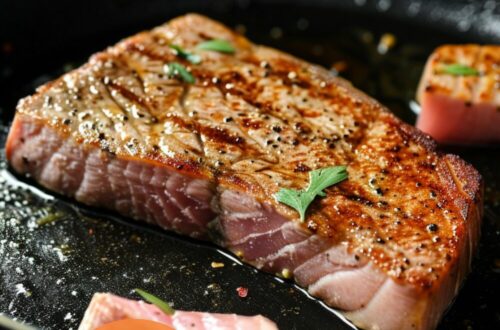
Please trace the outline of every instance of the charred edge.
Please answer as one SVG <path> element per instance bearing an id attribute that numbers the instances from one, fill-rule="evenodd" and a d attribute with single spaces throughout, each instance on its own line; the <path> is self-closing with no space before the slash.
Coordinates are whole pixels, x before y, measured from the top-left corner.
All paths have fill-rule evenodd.
<path id="1" fill-rule="evenodd" d="M 111 81 L 108 84 L 110 87 L 118 92 L 130 101 L 140 105 L 142 107 L 148 110 L 148 106 L 146 100 L 145 100 L 139 96 L 127 89 L 122 86 Z"/>
<path id="2" fill-rule="evenodd" d="M 195 132 L 195 134 L 197 141 L 201 147 L 202 152 L 201 152 L 204 157 L 206 155 L 205 152 L 206 149 L 205 144 L 199 133 L 199 129 L 193 129 L 197 126 L 192 124 L 187 124 L 185 121 L 180 118 L 176 117 L 172 117 L 176 122 L 176 124 L 180 126 L 184 125 L 188 125 L 190 127 L 189 131 Z M 190 116 L 187 112 L 186 105 L 186 101 L 191 90 L 191 87 L 188 85 L 184 85 L 179 101 L 179 104 L 182 110 L 185 115 Z"/>
<path id="3" fill-rule="evenodd" d="M 217 186 L 222 186 L 220 185 L 226 184 L 234 186 L 240 188 L 244 191 L 254 191 L 258 187 L 254 185 L 253 185 L 247 181 L 242 179 L 238 175 L 234 174 L 227 174 L 219 178 L 219 175 L 218 176 L 216 172 L 214 177 L 218 178 Z"/>
<path id="4" fill-rule="evenodd" d="M 191 160 L 185 160 L 178 158 L 176 159 L 164 157 L 157 153 L 150 154 L 150 159 L 166 165 L 180 172 L 187 174 L 201 175 L 201 174 L 205 173 L 203 166 L 201 164 Z"/>
<path id="5" fill-rule="evenodd" d="M 442 159 L 446 166 L 453 180 L 456 189 L 465 200 L 470 203 L 477 203 L 480 199 L 482 192 L 481 188 L 483 185 L 483 180 L 481 175 L 470 165 L 455 155 L 447 154 Z"/>
<path id="6" fill-rule="evenodd" d="M 404 122 L 397 118 L 393 115 L 391 115 L 391 119 L 389 120 L 390 124 L 398 130 L 399 134 L 403 137 L 404 141 L 413 141 L 422 146 L 430 152 L 435 152 L 437 147 L 437 143 L 428 135 L 416 128 Z"/>
<path id="7" fill-rule="evenodd" d="M 255 130 L 259 129 L 264 126 L 264 122 L 260 120 L 257 120 L 248 118 L 244 118 L 243 117 L 242 122 L 243 127 L 248 128 L 255 129 Z"/>
<path id="8" fill-rule="evenodd" d="M 131 42 L 127 42 L 125 46 L 125 50 L 130 52 L 132 53 L 134 52 L 144 56 L 150 59 L 164 62 L 166 61 L 170 61 L 174 59 L 173 54 L 167 53 L 169 55 L 162 55 L 157 53 L 153 50 L 149 48 L 147 44 L 139 43 L 135 41 L 129 41 Z"/>
<path id="9" fill-rule="evenodd" d="M 249 84 L 242 87 L 246 82 L 245 78 L 237 72 L 227 72 L 217 77 L 212 77 L 212 75 L 207 72 L 201 71 L 196 71 L 196 76 L 203 80 L 203 85 L 216 87 L 224 95 L 228 94 L 240 97 L 245 102 L 255 108 L 260 110 L 263 115 L 268 114 L 272 115 L 280 110 L 275 109 L 271 102 L 262 102 L 256 101 L 257 98 L 255 94 L 258 93 L 258 88 L 253 84 Z M 306 135 L 312 132 L 312 130 L 309 126 L 302 122 L 297 122 L 295 126 L 296 131 L 301 134 Z M 242 126 L 257 129 L 262 127 L 262 123 L 251 119 L 245 118 L 242 123 Z M 316 117 L 318 114 L 298 108 L 295 109 L 305 117 Z M 307 138 L 300 142 L 307 143 Z M 233 87 L 228 88 L 229 84 Z"/>
<path id="10" fill-rule="evenodd" d="M 304 164 L 300 163 L 296 165 L 294 169 L 294 172 L 298 172 L 302 173 L 311 171 L 311 168 Z"/>
<path id="11" fill-rule="evenodd" d="M 213 127 L 197 125 L 198 127 L 198 131 L 202 134 L 206 136 L 209 140 L 220 143 L 224 143 L 234 145 L 241 145 L 245 143 L 245 138 L 235 135 L 231 135 L 226 129 L 219 127 L 213 128 Z"/>
<path id="12" fill-rule="evenodd" d="M 177 116 L 169 116 L 167 119 L 175 123 L 178 127 L 186 129 L 199 135 L 201 134 L 206 136 L 209 140 L 214 142 L 223 143 L 234 145 L 242 145 L 245 143 L 245 139 L 237 135 L 230 134 L 228 130 L 220 127 L 212 127 L 200 125 L 199 123 L 193 122 L 187 122 L 183 119 Z"/>
<path id="13" fill-rule="evenodd" d="M 303 66 L 298 62 L 293 61 L 288 59 L 279 58 L 274 61 L 272 65 L 269 63 L 258 59 L 253 55 L 243 58 L 244 62 L 251 64 L 255 66 L 264 68 L 265 72 L 264 73 L 266 77 L 273 76 L 281 79 L 284 85 L 289 86 L 296 86 L 305 89 L 310 89 L 312 85 L 310 81 L 301 77 L 300 73 L 303 71 Z M 293 77 L 289 75 L 291 71 L 295 73 Z"/>
<path id="14" fill-rule="evenodd" d="M 123 117 L 124 118 L 128 118 L 128 110 L 122 106 L 120 102 L 115 98 L 109 89 L 108 84 L 104 84 L 104 89 L 110 98 L 117 107 L 121 110 Z"/>
<path id="15" fill-rule="evenodd" d="M 373 207 L 375 204 L 376 203 L 367 198 L 362 196 L 358 195 L 349 194 L 345 193 L 344 196 L 351 201 L 362 204 L 369 207 Z"/>

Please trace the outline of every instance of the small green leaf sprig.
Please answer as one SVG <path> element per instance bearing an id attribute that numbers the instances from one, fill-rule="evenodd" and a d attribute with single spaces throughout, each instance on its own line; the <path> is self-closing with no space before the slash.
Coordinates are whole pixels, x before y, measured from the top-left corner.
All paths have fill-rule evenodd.
<path id="1" fill-rule="evenodd" d="M 479 71 L 469 66 L 457 63 L 453 63 L 455 64 L 450 64 L 442 66 L 440 70 L 441 73 L 450 74 L 450 75 L 459 76 L 477 76 L 479 75 Z"/>
<path id="2" fill-rule="evenodd" d="M 194 84 L 196 80 L 194 77 L 185 66 L 177 62 L 172 62 L 164 65 L 164 70 L 170 78 L 176 78 L 187 84 Z M 232 54 L 235 52 L 235 48 L 229 41 L 221 39 L 212 39 L 198 44 L 196 48 L 200 50 L 222 52 L 220 53 Z M 193 64 L 198 64 L 202 61 L 200 56 L 187 51 L 178 45 L 172 44 L 168 46 L 174 51 L 176 56 L 186 60 Z"/>
<path id="3" fill-rule="evenodd" d="M 154 305 L 164 312 L 167 315 L 172 315 L 176 312 L 175 311 L 168 303 L 153 295 L 141 289 L 137 288 L 133 290 L 139 295 L 146 301 Z"/>
<path id="4" fill-rule="evenodd" d="M 346 166 L 334 166 L 311 171 L 309 173 L 309 184 L 306 190 L 297 190 L 285 188 L 280 189 L 274 196 L 278 202 L 288 205 L 298 211 L 301 222 L 305 221 L 305 216 L 307 209 L 317 195 L 322 197 L 326 196 L 324 189 L 347 179 L 348 175 L 346 170 Z"/>

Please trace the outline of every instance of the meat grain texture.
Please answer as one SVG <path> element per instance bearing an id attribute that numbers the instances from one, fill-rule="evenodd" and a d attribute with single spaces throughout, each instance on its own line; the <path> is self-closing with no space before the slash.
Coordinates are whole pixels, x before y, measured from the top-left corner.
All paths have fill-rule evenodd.
<path id="1" fill-rule="evenodd" d="M 270 48 L 255 45 L 217 22 L 192 13 L 149 31 L 137 34 L 92 57 L 87 64 L 38 89 L 35 94 L 20 101 L 6 147 L 9 162 L 15 171 L 30 176 L 46 188 L 85 204 L 114 210 L 124 215 L 196 238 L 212 240 L 261 270 L 290 277 L 312 294 L 343 313 L 359 327 L 367 329 L 431 329 L 436 327 L 444 311 L 458 291 L 468 271 L 478 241 L 482 208 L 482 181 L 477 171 L 458 157 L 437 152 L 432 139 L 398 119 L 383 106 L 324 69 Z M 301 223 L 296 211 L 276 201 L 272 196 L 281 188 L 303 189 L 308 185 L 308 171 L 334 165 L 347 165 L 348 179 L 326 190 L 326 197 L 316 199 L 308 209 L 306 221 Z M 197 80 L 193 85 L 165 75 L 165 63 L 182 62 Z M 234 54 L 197 50 L 195 45 L 210 39 L 225 39 L 237 48 Z M 196 65 L 181 59 L 168 47 L 172 43 L 201 56 L 202 62 Z"/>
<path id="2" fill-rule="evenodd" d="M 268 319 L 262 316 L 244 316 L 233 314 L 224 314 L 197 312 L 175 311 L 173 315 L 167 315 L 156 306 L 140 301 L 136 301 L 127 299 L 107 293 L 95 293 L 86 311 L 78 330 L 95 330 L 111 322 L 128 319 L 148 320 L 163 324 L 172 327 L 176 330 L 276 330 L 278 329 L 274 323 Z"/>
<path id="3" fill-rule="evenodd" d="M 500 144 L 500 46 L 493 45 L 483 46 L 472 44 L 466 45 L 447 45 L 439 47 L 431 56 L 428 61 L 418 89 L 417 98 L 421 105 L 421 111 L 417 123 L 417 127 L 430 135 L 439 142 L 455 144 Z M 461 75 L 454 75 L 443 72 L 443 66 L 456 64 L 466 66 L 477 72 L 477 74 Z"/>

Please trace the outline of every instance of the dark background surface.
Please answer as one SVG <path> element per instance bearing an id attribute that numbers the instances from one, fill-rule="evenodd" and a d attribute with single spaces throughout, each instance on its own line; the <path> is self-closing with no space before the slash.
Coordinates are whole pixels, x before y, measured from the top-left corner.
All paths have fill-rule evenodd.
<path id="1" fill-rule="evenodd" d="M 0 144 L 4 138 L 17 99 L 33 92 L 35 87 L 85 61 L 89 55 L 131 34 L 160 24 L 177 15 L 192 11 L 204 13 L 238 29 L 256 42 L 273 46 L 327 67 L 341 63 L 347 68 L 341 74 L 388 106 L 399 116 L 412 124 L 415 118 L 409 108 L 425 59 L 435 46 L 448 42 L 500 42 L 500 4 L 494 1 L 409 1 L 405 0 L 293 1 L 192 1 L 133 1 L 129 0 L 68 2 L 64 1 L 0 1 Z M 53 199 L 28 190 L 10 175 L 2 157 L 0 170 L 0 312 L 49 329 L 76 328 L 93 291 L 108 291 L 131 297 L 133 287 L 141 287 L 172 302 L 176 308 L 252 314 L 261 313 L 275 320 L 282 329 L 337 329 L 348 328 L 329 310 L 290 284 L 234 262 L 210 245 L 201 244 L 147 227 L 130 225 L 126 220 L 76 206 L 59 198 Z M 441 329 L 500 329 L 500 323 L 500 188 L 500 153 L 498 148 L 446 148 L 473 163 L 483 174 L 486 184 L 486 212 L 480 249 L 474 268 L 457 300 L 441 324 Z M 387 55 L 380 55 L 376 49 L 381 35 L 388 32 L 396 36 L 397 44 Z M 60 220 L 53 224 L 37 227 L 35 222 L 49 213 L 61 214 Z M 249 298 L 240 299 L 234 290 L 239 286 L 249 287 Z M 226 266 L 220 270 L 210 268 L 211 261 L 223 261 Z"/>

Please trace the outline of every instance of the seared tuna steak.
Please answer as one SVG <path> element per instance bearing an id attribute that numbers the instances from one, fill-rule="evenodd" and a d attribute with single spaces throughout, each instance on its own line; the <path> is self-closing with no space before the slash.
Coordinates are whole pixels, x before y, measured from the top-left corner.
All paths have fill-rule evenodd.
<path id="1" fill-rule="evenodd" d="M 148 320 L 163 324 L 178 330 L 278 330 L 277 326 L 270 320 L 262 316 L 242 316 L 234 314 L 224 314 L 197 312 L 175 311 L 173 315 L 167 315 L 160 309 L 157 306 L 140 301 L 136 301 L 127 299 L 107 293 L 95 293 L 85 313 L 78 330 L 95 330 L 109 323 L 127 319 Z"/>
<path id="2" fill-rule="evenodd" d="M 200 239 L 211 239 L 259 269 L 291 278 L 330 306 L 340 309 L 358 326 L 369 329 L 430 329 L 435 327 L 467 274 L 478 240 L 482 207 L 482 181 L 476 170 L 456 156 L 437 153 L 432 139 L 400 120 L 377 102 L 326 70 L 270 48 L 255 45 L 218 23 L 199 15 L 186 15 L 148 32 L 143 32 L 93 56 L 87 64 L 38 89 L 35 95 L 23 99 L 19 104 L 6 147 L 7 155 L 13 170 L 31 177 L 48 189 L 88 205 L 115 210 L 121 214 Z M 279 202 L 272 196 L 282 188 L 306 189 L 309 171 L 337 165 L 347 165 L 348 179 L 327 189 L 325 196 L 316 198 L 307 211 L 305 221 L 301 222 L 297 211 Z M 236 49 L 233 54 L 197 48 L 200 43 L 211 39 L 226 40 Z M 200 56 L 201 62 L 194 65 L 170 45 L 180 46 L 184 52 Z M 171 68 L 174 62 L 187 70 L 172 73 Z"/>
<path id="3" fill-rule="evenodd" d="M 492 45 L 484 46 L 469 44 L 471 45 L 447 45 L 439 47 L 431 56 L 428 61 L 419 86 L 417 97 L 421 105 L 421 112 L 416 126 L 439 142 L 457 144 L 487 144 L 500 143 L 500 46 Z"/>

